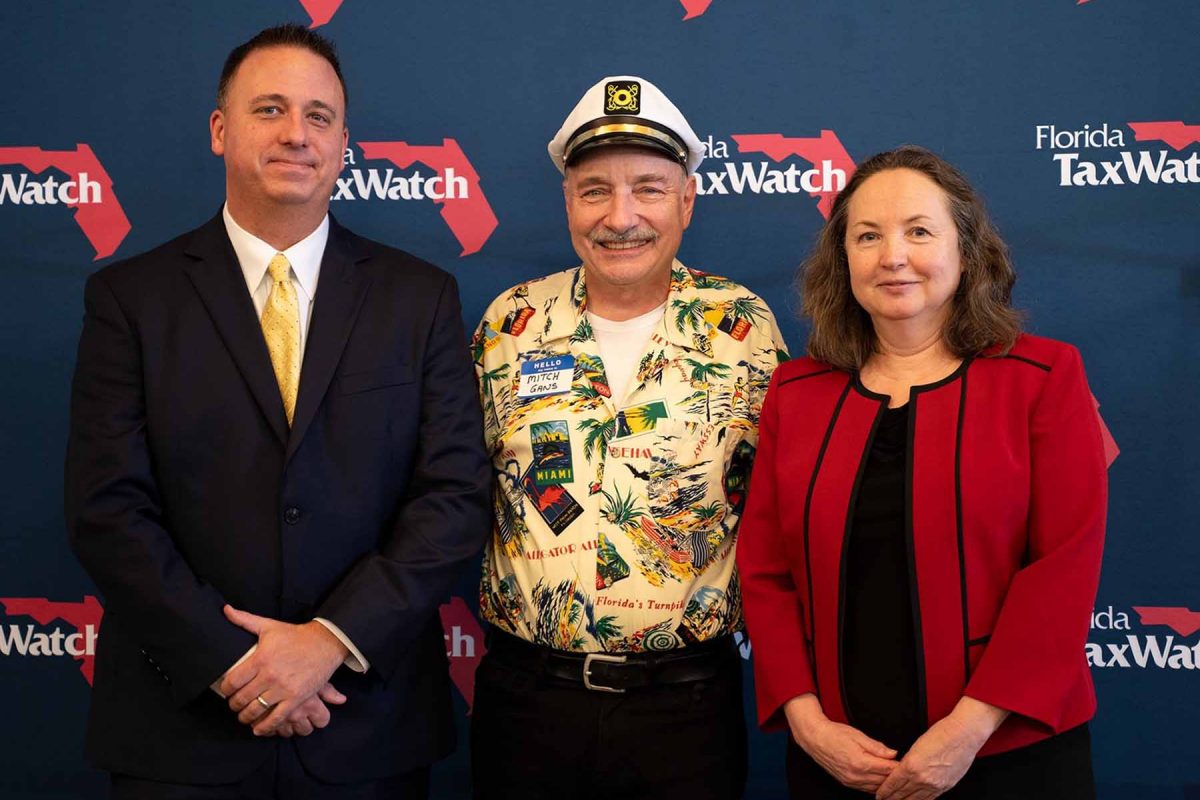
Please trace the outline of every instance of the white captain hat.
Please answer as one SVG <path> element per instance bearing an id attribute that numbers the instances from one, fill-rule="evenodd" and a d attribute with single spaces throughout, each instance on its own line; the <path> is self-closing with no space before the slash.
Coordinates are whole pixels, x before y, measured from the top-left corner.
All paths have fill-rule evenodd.
<path id="1" fill-rule="evenodd" d="M 601 80 L 589 89 L 570 113 L 548 146 L 549 155 L 561 173 L 583 153 L 603 145 L 620 145 L 644 147 L 655 150 L 681 164 L 689 174 L 693 174 L 704 157 L 703 146 L 683 115 L 654 84 L 635 76 L 611 76 Z"/>

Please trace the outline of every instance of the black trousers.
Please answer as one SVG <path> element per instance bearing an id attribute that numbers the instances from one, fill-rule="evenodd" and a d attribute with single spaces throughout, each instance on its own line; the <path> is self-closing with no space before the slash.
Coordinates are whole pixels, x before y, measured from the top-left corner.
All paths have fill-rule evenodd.
<path id="1" fill-rule="evenodd" d="M 375 781 L 347 784 L 326 784 L 313 777 L 304 769 L 290 740 L 280 739 L 274 749 L 275 755 L 251 775 L 235 784 L 206 786 L 166 783 L 117 774 L 111 775 L 111 800 L 428 800 L 430 769 L 426 767 Z"/>
<path id="2" fill-rule="evenodd" d="M 477 672 L 471 725 L 472 775 L 476 800 L 535 800 L 568 797 L 579 800 L 625 800 L 679 798 L 691 800 L 735 800 L 743 794 L 747 770 L 746 735 L 742 706 L 742 667 L 735 651 L 713 679 L 630 690 L 622 694 L 594 692 L 574 683 L 536 675 L 498 660 L 490 650 L 483 658 Z"/>
<path id="3" fill-rule="evenodd" d="M 1089 727 L 1085 724 L 1052 737 L 1005 753 L 977 758 L 959 783 L 940 797 L 946 800 L 1095 800 L 1096 794 L 1092 769 Z M 786 759 L 789 794 L 793 800 L 862 800 L 870 795 L 842 786 L 789 738 Z"/>

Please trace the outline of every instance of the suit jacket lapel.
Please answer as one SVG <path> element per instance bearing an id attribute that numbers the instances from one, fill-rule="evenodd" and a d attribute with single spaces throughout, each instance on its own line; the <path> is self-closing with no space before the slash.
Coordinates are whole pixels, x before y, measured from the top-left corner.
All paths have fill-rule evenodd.
<path id="1" fill-rule="evenodd" d="M 226 232 L 222 217 L 219 213 L 215 218 L 195 232 L 185 251 L 193 260 L 186 270 L 230 354 L 271 428 L 282 443 L 287 443 L 288 429 L 281 397 L 261 328 L 241 270 Z"/>
<path id="2" fill-rule="evenodd" d="M 287 441 L 287 459 L 292 456 L 312 421 L 327 390 L 366 294 L 370 280 L 356 264 L 366 258 L 355 246 L 354 238 L 331 217 L 329 236 L 322 262 L 302 366 L 297 402 L 290 435 Z"/>

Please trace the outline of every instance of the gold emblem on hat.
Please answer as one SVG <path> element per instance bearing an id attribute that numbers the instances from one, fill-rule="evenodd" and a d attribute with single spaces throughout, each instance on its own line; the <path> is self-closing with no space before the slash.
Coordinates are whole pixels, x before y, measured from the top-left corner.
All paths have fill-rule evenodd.
<path id="1" fill-rule="evenodd" d="M 637 82 L 613 82 L 606 85 L 607 100 L 605 106 L 605 114 L 619 113 L 632 114 L 639 114 L 639 99 L 640 87 Z"/>

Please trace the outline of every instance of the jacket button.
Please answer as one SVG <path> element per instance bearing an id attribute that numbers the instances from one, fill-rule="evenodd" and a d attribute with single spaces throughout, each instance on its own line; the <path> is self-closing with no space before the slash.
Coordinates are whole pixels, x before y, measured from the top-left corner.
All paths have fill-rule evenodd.
<path id="1" fill-rule="evenodd" d="M 299 522 L 301 514 L 300 509 L 296 507 L 288 507 L 284 513 L 284 522 L 290 525 L 293 525 Z"/>

